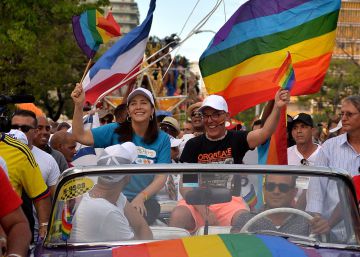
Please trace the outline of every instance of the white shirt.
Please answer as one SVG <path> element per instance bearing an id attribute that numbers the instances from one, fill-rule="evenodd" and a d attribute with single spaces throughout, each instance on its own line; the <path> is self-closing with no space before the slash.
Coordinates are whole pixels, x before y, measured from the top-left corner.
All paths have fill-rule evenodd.
<path id="1" fill-rule="evenodd" d="M 31 150 L 35 158 L 35 159 L 38 164 L 43 177 L 45 182 L 48 187 L 56 185 L 57 182 L 60 175 L 60 172 L 59 167 L 55 159 L 51 155 L 40 149 L 35 146 L 33 146 Z"/>
<path id="2" fill-rule="evenodd" d="M 45 182 L 48 187 L 56 185 L 57 182 L 60 175 L 60 172 L 59 167 L 55 159 L 51 155 L 40 149 L 35 146 L 33 146 L 31 150 L 37 163 L 38 163 L 42 176 Z M 38 231 L 39 227 L 37 215 L 35 207 L 33 205 L 33 214 L 35 223 L 34 224 L 34 237 L 36 241 L 38 237 Z"/>
<path id="3" fill-rule="evenodd" d="M 302 165 L 301 162 L 302 159 L 305 159 L 301 153 L 298 150 L 296 145 L 295 145 L 293 146 L 292 146 L 287 149 L 288 165 Z M 308 161 L 309 165 L 310 166 L 314 166 L 318 154 L 321 147 L 320 145 L 317 145 L 317 147 L 315 151 L 306 159 Z"/>
<path id="4" fill-rule="evenodd" d="M 341 169 L 340 171 L 351 176 L 357 175 L 359 171 L 358 170 L 360 166 L 360 156 L 350 144 L 347 139 L 347 133 L 331 138 L 324 142 L 315 162 L 316 166 L 322 166 Z M 321 213 L 326 218 L 330 217 L 339 201 L 337 186 L 335 181 L 324 178 L 315 178 L 315 177 L 310 180 L 308 193 L 306 211 Z M 344 238 L 344 234 L 345 234 L 343 225 L 340 223 L 332 230 L 340 239 Z"/>
<path id="5" fill-rule="evenodd" d="M 115 206 L 104 198 L 92 198 L 86 192 L 83 197 L 75 213 L 73 220 L 73 227 L 71 232 L 69 242 L 100 242 L 126 240 L 134 239 L 134 234 L 124 213 L 124 209 L 127 202 L 126 198 L 121 192 Z"/>

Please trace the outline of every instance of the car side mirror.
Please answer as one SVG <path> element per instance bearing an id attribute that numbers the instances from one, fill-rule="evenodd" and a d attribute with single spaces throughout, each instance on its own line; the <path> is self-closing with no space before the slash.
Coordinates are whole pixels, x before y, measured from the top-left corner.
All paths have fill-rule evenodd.
<path id="1" fill-rule="evenodd" d="M 194 188 L 194 189 L 188 192 L 187 193 L 185 197 L 186 203 L 190 205 L 210 205 L 214 204 L 230 202 L 232 198 L 230 190 L 229 190 L 225 188 Z"/>

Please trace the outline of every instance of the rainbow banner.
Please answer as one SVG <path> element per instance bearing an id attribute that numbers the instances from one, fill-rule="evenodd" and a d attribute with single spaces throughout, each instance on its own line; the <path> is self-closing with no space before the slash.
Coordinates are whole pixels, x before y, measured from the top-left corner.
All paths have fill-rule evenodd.
<path id="1" fill-rule="evenodd" d="M 73 16 L 72 20 L 73 30 L 74 35 L 77 42 L 79 46 L 86 55 L 90 59 L 94 57 L 100 45 L 109 41 L 111 37 L 116 37 L 121 35 L 120 31 L 120 27 L 113 17 L 110 11 L 105 19 L 100 13 L 100 12 L 94 9 L 83 12 L 80 16 Z"/>
<path id="2" fill-rule="evenodd" d="M 291 1 L 287 0 L 250 0 L 240 7 L 216 34 L 200 58 L 199 64 L 206 87 L 208 93 L 222 95 L 226 100 L 232 115 L 260 103 L 273 99 L 279 86 L 272 82 L 287 53 L 290 52 L 292 56 L 293 68 L 296 74 L 296 81 L 291 92 L 292 95 L 310 94 L 319 91 L 328 68 L 335 43 L 337 23 L 341 0 L 324 0 L 320 1 L 302 0 Z"/>
<path id="3" fill-rule="evenodd" d="M 112 250 L 112 256 L 117 257 L 127 256 L 146 257 L 220 257 L 268 257 L 295 257 L 313 257 L 318 256 L 314 250 L 305 250 L 298 246 L 289 242 L 285 239 L 280 237 L 261 235 L 233 234 L 227 234 L 225 235 L 213 235 L 188 237 L 180 239 L 170 240 L 166 240 L 137 245 L 117 247 Z"/>
<path id="4" fill-rule="evenodd" d="M 258 146 L 258 163 L 261 164 L 284 165 L 288 165 L 287 156 L 287 121 L 286 106 L 281 109 L 279 122 L 275 131 L 269 140 L 267 140 L 265 144 Z"/>
<path id="5" fill-rule="evenodd" d="M 287 56 L 285 60 L 274 77 L 273 82 L 274 83 L 280 86 L 280 88 L 288 90 L 291 90 L 295 82 L 295 75 L 294 70 L 292 65 L 291 54 L 288 52 Z"/>

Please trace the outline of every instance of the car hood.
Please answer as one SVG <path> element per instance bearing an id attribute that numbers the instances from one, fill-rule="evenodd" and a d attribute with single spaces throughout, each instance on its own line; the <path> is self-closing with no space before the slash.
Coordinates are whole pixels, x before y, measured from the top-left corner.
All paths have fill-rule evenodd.
<path id="1" fill-rule="evenodd" d="M 35 251 L 35 256 L 64 256 L 65 251 L 68 256 L 111 256 L 115 257 L 134 256 L 161 257 L 166 256 L 187 257 L 191 257 L 195 256 L 200 257 L 217 257 L 224 256 L 229 257 L 233 256 L 260 257 L 270 257 L 274 256 L 285 257 L 318 257 L 322 256 L 331 257 L 360 257 L 360 251 L 353 251 L 341 249 L 329 248 L 316 248 L 301 246 L 290 242 L 282 237 L 266 235 L 233 234 L 215 235 L 188 237 L 180 239 L 170 240 L 165 240 L 139 244 L 113 247 L 85 246 L 81 247 L 69 247 L 67 251 L 63 248 L 47 249 L 39 246 Z"/>

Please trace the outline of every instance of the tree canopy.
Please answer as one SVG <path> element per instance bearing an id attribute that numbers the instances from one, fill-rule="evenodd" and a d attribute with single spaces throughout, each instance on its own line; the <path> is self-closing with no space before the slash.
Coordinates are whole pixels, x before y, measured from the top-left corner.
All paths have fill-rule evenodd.
<path id="1" fill-rule="evenodd" d="M 0 40 L 1 44 L 0 65 L 0 86 L 2 94 L 12 94 L 25 93 L 34 95 L 37 104 L 44 108 L 51 119 L 57 120 L 62 112 L 70 113 L 72 104 L 66 104 L 70 99 L 70 94 L 75 83 L 80 80 L 87 63 L 87 59 L 78 46 L 73 35 L 71 22 L 72 16 L 77 15 L 89 8 L 99 8 L 109 4 L 109 0 L 101 0 L 90 4 L 77 0 L 59 0 L 55 1 L 45 0 L 34 0 L 30 1 L 16 0 L 1 0 L 0 5 Z"/>

